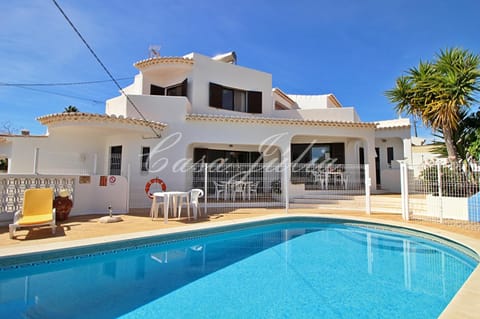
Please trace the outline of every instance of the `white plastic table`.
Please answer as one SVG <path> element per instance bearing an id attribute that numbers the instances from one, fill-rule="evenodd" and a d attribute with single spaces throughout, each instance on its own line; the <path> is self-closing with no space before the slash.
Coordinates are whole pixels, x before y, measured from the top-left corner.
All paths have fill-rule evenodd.
<path id="1" fill-rule="evenodd" d="M 344 173 L 340 171 L 326 171 L 325 174 L 325 179 L 326 189 L 328 189 L 329 181 L 330 178 L 333 178 L 334 182 L 334 184 L 336 183 L 337 179 L 338 178 L 342 184 L 344 177 Z"/>
<path id="2" fill-rule="evenodd" d="M 158 217 L 158 208 L 157 198 L 161 197 L 165 199 L 163 200 L 164 212 L 164 222 L 168 224 L 168 218 L 170 206 L 170 199 L 172 199 L 172 203 L 173 215 L 177 217 L 177 200 L 179 200 L 178 211 L 178 217 L 180 217 L 182 201 L 184 199 L 186 200 L 188 215 L 190 217 L 190 200 L 189 196 L 190 192 L 180 191 L 167 191 L 165 192 L 157 192 L 153 193 L 153 198 L 151 210 L 151 214 L 152 218 Z"/>

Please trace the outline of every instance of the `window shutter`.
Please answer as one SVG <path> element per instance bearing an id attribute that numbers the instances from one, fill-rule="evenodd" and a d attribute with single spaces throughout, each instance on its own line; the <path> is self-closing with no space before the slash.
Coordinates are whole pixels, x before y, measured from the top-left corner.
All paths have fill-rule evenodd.
<path id="1" fill-rule="evenodd" d="M 209 104 L 210 106 L 218 108 L 222 108 L 222 97 L 223 87 L 219 85 L 214 83 L 210 83 L 209 89 L 210 93 Z"/>
<path id="2" fill-rule="evenodd" d="M 150 87 L 150 95 L 165 95 L 165 88 L 158 86 L 152 84 Z"/>
<path id="3" fill-rule="evenodd" d="M 249 113 L 262 113 L 262 92 L 254 91 L 248 91 L 247 104 L 248 102 L 247 111 Z"/>
<path id="4" fill-rule="evenodd" d="M 188 80 L 189 79 L 186 79 L 182 82 L 181 87 L 181 96 L 183 96 L 187 97 Z"/>

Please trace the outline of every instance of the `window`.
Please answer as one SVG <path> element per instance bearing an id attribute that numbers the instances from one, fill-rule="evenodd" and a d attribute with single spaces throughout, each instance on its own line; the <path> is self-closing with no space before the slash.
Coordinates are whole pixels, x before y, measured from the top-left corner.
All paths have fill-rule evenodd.
<path id="1" fill-rule="evenodd" d="M 234 110 L 240 112 L 246 112 L 246 92 L 244 91 L 235 90 L 234 93 Z"/>
<path id="2" fill-rule="evenodd" d="M 387 162 L 390 169 L 392 166 L 392 162 L 394 158 L 394 148 L 392 147 L 387 147 Z"/>
<path id="3" fill-rule="evenodd" d="M 158 86 L 152 84 L 150 87 L 150 94 L 153 95 L 165 95 L 165 88 Z"/>
<path id="4" fill-rule="evenodd" d="M 186 78 L 183 82 L 169 87 L 167 89 L 166 95 L 169 96 L 187 96 L 187 80 Z"/>
<path id="5" fill-rule="evenodd" d="M 223 89 L 222 92 L 222 107 L 225 109 L 229 110 L 233 110 L 234 108 L 234 91 L 231 89 Z"/>
<path id="6" fill-rule="evenodd" d="M 326 160 L 331 159 L 336 159 L 335 164 L 345 164 L 345 158 L 344 143 L 330 143 L 328 144 L 291 144 L 291 161 L 297 163 L 301 163 L 320 164 Z"/>
<path id="7" fill-rule="evenodd" d="M 121 175 L 121 166 L 122 150 L 122 146 L 112 146 L 110 150 L 110 164 L 109 175 Z"/>
<path id="8" fill-rule="evenodd" d="M 187 96 L 187 89 L 188 81 L 186 78 L 183 82 L 170 86 L 166 88 L 162 87 L 152 84 L 150 86 L 150 94 L 153 95 L 158 95 L 165 96 L 163 95 L 172 96 Z"/>
<path id="9" fill-rule="evenodd" d="M 262 92 L 252 91 L 248 91 L 225 87 L 214 83 L 210 83 L 210 99 L 209 104 L 213 107 L 240 112 L 255 113 L 262 113 Z"/>
<path id="10" fill-rule="evenodd" d="M 149 161 L 150 151 L 150 147 L 142 147 L 141 162 L 141 172 L 148 172 L 149 170 Z"/>

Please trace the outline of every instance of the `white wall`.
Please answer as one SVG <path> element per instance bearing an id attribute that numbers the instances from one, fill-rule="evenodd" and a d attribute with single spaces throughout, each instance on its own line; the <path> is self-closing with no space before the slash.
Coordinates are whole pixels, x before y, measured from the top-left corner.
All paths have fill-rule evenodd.
<path id="1" fill-rule="evenodd" d="M 212 82 L 223 86 L 245 90 L 262 92 L 262 102 L 263 114 L 269 114 L 273 111 L 272 92 L 272 78 L 271 74 L 227 63 L 211 60 L 211 58 L 197 54 L 193 55 L 195 62 L 192 74 L 192 80 L 189 84 L 192 88 L 190 99 L 192 102 L 192 108 L 194 113 L 214 114 L 247 115 L 247 113 L 242 113 L 209 107 L 209 83 Z"/>
<path id="2" fill-rule="evenodd" d="M 349 108 L 337 108 L 311 109 L 303 110 L 299 109 L 289 110 L 275 110 L 269 115 L 273 117 L 283 118 L 302 119 L 309 120 L 332 121 L 360 122 L 360 119 L 354 108 L 347 107 Z"/>
<path id="3" fill-rule="evenodd" d="M 111 206 L 113 213 L 127 213 L 128 211 L 127 205 L 129 192 L 128 191 L 128 182 L 126 178 L 122 176 L 111 176 L 105 175 L 107 178 L 107 186 L 100 186 L 100 179 L 101 175 L 92 175 L 90 178 L 90 183 L 80 184 L 77 178 L 75 183 L 74 200 L 71 215 L 82 215 L 96 213 L 108 213 L 108 206 Z"/>

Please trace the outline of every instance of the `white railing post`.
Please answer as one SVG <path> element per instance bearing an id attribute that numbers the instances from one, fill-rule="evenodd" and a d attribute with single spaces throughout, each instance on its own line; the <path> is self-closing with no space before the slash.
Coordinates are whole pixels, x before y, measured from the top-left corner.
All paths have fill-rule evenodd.
<path id="1" fill-rule="evenodd" d="M 402 216 L 403 220 L 408 221 L 409 219 L 409 214 L 408 197 L 409 199 L 408 192 L 408 178 L 406 161 L 404 160 L 397 160 L 400 164 L 400 168 L 401 188 L 401 196 L 402 212 Z"/>
<path id="2" fill-rule="evenodd" d="M 289 176 L 288 164 L 286 163 L 285 162 L 283 172 L 284 170 L 284 187 L 285 205 L 285 213 L 287 213 L 288 215 L 289 201 Z"/>
<path id="3" fill-rule="evenodd" d="M 33 165 L 33 174 L 37 174 L 38 164 L 38 160 L 39 148 L 35 148 L 34 150 Z"/>
<path id="4" fill-rule="evenodd" d="M 7 170 L 7 174 L 11 174 L 12 160 L 12 158 L 8 158 L 7 162 L 8 160 Z"/>
<path id="5" fill-rule="evenodd" d="M 129 212 L 129 207 L 130 197 L 130 193 L 131 175 L 131 165 L 132 164 L 128 163 L 127 168 L 127 186 L 126 203 L 126 209 L 127 215 Z"/>
<path id="6" fill-rule="evenodd" d="M 205 163 L 204 170 L 204 212 L 205 216 L 208 216 L 207 207 L 208 189 L 208 165 L 209 164 Z"/>
<path id="7" fill-rule="evenodd" d="M 443 186 L 442 179 L 442 174 L 441 163 L 439 162 L 437 162 L 437 174 L 438 188 L 439 206 L 440 204 L 439 211 L 440 223 L 443 223 L 443 194 L 442 190 Z"/>
<path id="8" fill-rule="evenodd" d="M 369 164 L 365 164 L 364 168 L 365 172 L 365 204 L 366 214 L 370 215 L 371 213 L 371 197 L 370 199 L 371 194 L 370 190 L 371 184 L 371 179 L 369 169 Z"/>

